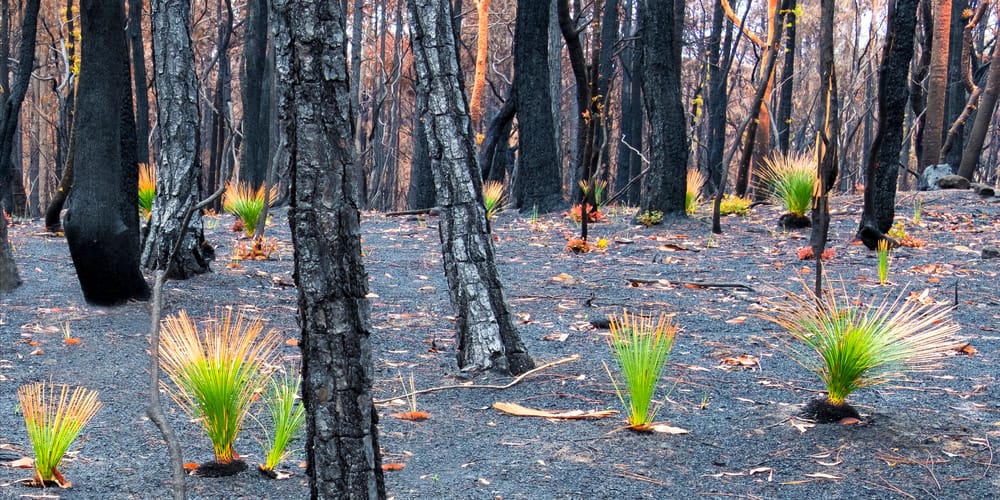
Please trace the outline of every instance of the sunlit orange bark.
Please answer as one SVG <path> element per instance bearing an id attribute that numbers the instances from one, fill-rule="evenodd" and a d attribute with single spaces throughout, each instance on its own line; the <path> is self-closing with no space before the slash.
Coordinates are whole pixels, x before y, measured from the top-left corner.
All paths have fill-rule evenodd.
<path id="1" fill-rule="evenodd" d="M 481 104 L 483 91 L 485 84 L 485 75 L 487 67 L 486 61 L 488 56 L 489 6 L 491 0 L 478 0 L 477 4 L 478 22 L 478 30 L 477 51 L 475 72 L 471 98 L 470 99 L 470 115 L 474 128 L 477 128 L 481 115 Z"/>

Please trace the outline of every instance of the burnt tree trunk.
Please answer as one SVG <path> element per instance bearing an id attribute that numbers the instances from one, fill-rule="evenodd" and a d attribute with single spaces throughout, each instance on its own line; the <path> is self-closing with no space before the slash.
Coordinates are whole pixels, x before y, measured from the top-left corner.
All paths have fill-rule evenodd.
<path id="1" fill-rule="evenodd" d="M 378 441 L 377 416 L 372 397 L 373 376 L 367 278 L 362 260 L 359 205 L 363 173 L 354 160 L 352 115 L 347 61 L 345 15 L 340 3 L 323 0 L 274 0 L 272 27 L 278 80 L 279 118 L 288 140 L 292 178 L 292 198 L 289 216 L 293 241 L 302 355 L 302 397 L 307 413 L 305 446 L 311 498 L 386 498 Z"/>
<path id="2" fill-rule="evenodd" d="M 433 0 L 408 0 L 413 52 L 418 84 L 417 92 L 426 95 L 419 113 L 425 121 L 426 133 L 441 213 L 439 226 L 444 265 L 452 303 L 458 318 L 458 365 L 465 370 L 493 369 L 498 372 L 520 374 L 535 366 L 519 337 L 505 299 L 495 262 L 493 242 L 489 234 L 482 201 L 481 181 L 476 159 L 474 142 L 466 101 L 457 77 L 459 70 L 450 3 Z M 547 102 L 541 111 L 548 113 Z M 541 83 L 547 86 L 547 76 Z M 548 131 L 544 137 L 552 138 Z"/>
<path id="3" fill-rule="evenodd" d="M 864 205 L 858 235 L 868 248 L 873 249 L 891 227 L 894 220 L 900 149 L 903 139 L 903 122 L 905 118 L 905 107 L 909 97 L 909 67 L 914 51 L 914 36 L 916 25 L 917 0 L 898 0 L 887 3 L 887 33 L 883 48 L 882 59 L 879 69 L 878 92 L 878 126 L 866 167 L 865 176 Z"/>
<path id="4" fill-rule="evenodd" d="M 147 86 L 147 75 L 145 63 L 145 51 L 142 33 L 142 0 L 128 0 L 127 27 L 128 38 L 131 50 L 131 61 L 133 73 L 135 104 L 137 147 L 137 162 L 149 164 L 150 158 L 149 142 L 150 138 L 149 105 Z"/>
<path id="5" fill-rule="evenodd" d="M 951 23 L 951 0 L 933 0 L 935 4 L 933 24 L 933 38 L 931 42 L 931 52 L 927 85 L 927 95 L 920 161 L 917 172 L 922 173 L 927 166 L 939 163 L 944 131 L 945 110 L 948 75 L 949 47 Z"/>
<path id="6" fill-rule="evenodd" d="M 839 107 L 834 55 L 834 17 L 835 5 L 834 0 L 821 0 L 819 54 L 818 72 L 820 77 L 819 94 L 822 103 L 817 109 L 816 121 L 817 127 L 816 137 L 817 173 L 819 180 L 819 187 L 814 193 L 811 213 L 812 227 L 810 242 L 816 260 L 816 269 L 814 293 L 818 297 L 822 297 L 823 263 L 822 255 L 826 245 L 828 235 L 830 214 L 829 205 L 829 193 L 834 186 L 838 171 L 838 139 L 840 135 Z"/>
<path id="7" fill-rule="evenodd" d="M 684 4 L 683 0 L 645 0 L 642 4 L 640 15 L 640 33 L 643 56 L 643 69 L 642 92 L 650 126 L 650 168 L 646 185 L 640 204 L 641 211 L 652 210 L 681 215 L 685 214 L 686 177 L 688 150 L 686 131 L 686 116 L 682 105 L 681 86 L 681 55 L 683 28 Z"/>
<path id="8" fill-rule="evenodd" d="M 138 171 L 136 156 L 136 141 L 128 51 L 124 29 L 124 10 L 122 4 L 97 0 L 83 0 L 81 4 L 82 34 L 81 68 L 77 99 L 77 117 L 75 131 L 74 185 L 64 222 L 65 234 L 85 299 L 95 305 L 116 305 L 132 299 L 146 300 L 149 296 L 149 288 L 139 269 Z"/>
<path id="9" fill-rule="evenodd" d="M 518 122 L 519 152 L 519 170 L 517 181 L 516 205 L 523 211 L 530 211 L 535 207 L 541 214 L 557 210 L 563 205 L 560 177 L 560 163 L 555 142 L 555 118 L 551 112 L 553 97 L 550 93 L 550 83 L 548 45 L 548 35 L 550 2 L 538 0 L 519 0 L 517 4 L 516 27 L 514 39 L 514 99 Z"/>
<path id="10" fill-rule="evenodd" d="M 796 26 L 798 21 L 796 13 L 796 2 L 792 0 L 782 0 L 779 14 L 784 16 L 784 24 L 785 40 L 784 59 L 779 87 L 779 102 L 777 112 L 778 148 L 782 155 L 787 156 L 789 151 L 790 137 L 792 122 L 793 95 L 794 85 L 794 72 L 796 45 Z"/>
<path id="11" fill-rule="evenodd" d="M 4 210 L 10 213 L 20 213 L 24 207 L 15 205 L 15 189 L 20 180 L 13 164 L 13 153 L 17 137 L 16 133 L 21 109 L 29 83 L 35 59 L 35 44 L 40 0 L 30 0 L 25 3 L 22 16 L 21 37 L 21 44 L 18 55 L 18 65 L 14 80 L 9 89 L 5 84 L 0 89 L 0 213 Z M 7 78 L 7 67 L 6 62 L 1 68 L 4 72 L 3 80 L 6 85 Z M 5 30 L 0 35 L 6 40 L 9 35 Z M 5 59 L 7 54 L 0 54 Z"/>
<path id="12" fill-rule="evenodd" d="M 231 0 L 217 0 L 216 11 L 220 20 L 220 31 L 216 48 L 217 54 L 216 65 L 217 69 L 215 87 L 212 99 L 208 161 L 208 168 L 205 174 L 205 191 L 209 193 L 215 192 L 227 179 L 220 178 L 224 169 L 223 164 L 227 161 L 225 153 L 229 128 L 227 121 L 230 98 L 231 81 L 229 51 L 233 25 L 233 16 Z M 221 210 L 221 202 L 218 198 L 211 206 L 216 210 Z M 221 21 L 223 17 L 223 5 L 225 5 L 225 22 Z"/>
<path id="13" fill-rule="evenodd" d="M 729 100 L 728 85 L 728 76 L 732 63 L 733 23 L 726 21 L 721 3 L 716 3 L 713 18 L 712 30 L 709 41 L 708 112 L 708 172 L 706 192 L 717 193 L 726 190 L 722 185 L 724 169 L 728 169 L 728 165 L 723 164 L 725 154 L 726 136 L 726 124 Z"/>
<path id="14" fill-rule="evenodd" d="M 167 270 L 167 278 L 185 279 L 193 275 L 210 271 L 209 262 L 213 254 L 204 239 L 200 212 L 193 214 L 172 262 L 168 260 L 180 234 L 185 214 L 198 203 L 200 195 L 198 187 L 200 173 L 198 91 L 189 23 L 190 13 L 190 0 L 151 0 L 153 32 L 153 45 L 158 123 L 159 146 L 156 151 L 157 177 L 157 191 L 149 223 L 149 235 L 146 239 L 141 258 L 143 266 L 151 270 Z"/>
<path id="15" fill-rule="evenodd" d="M 269 102 L 270 96 L 267 71 L 267 54 L 268 10 L 267 0 L 248 0 L 249 15 L 245 38 L 242 83 L 243 109 L 243 119 L 242 124 L 243 136 L 240 160 L 240 179 L 255 189 L 266 180 L 269 156 L 270 108 Z"/>

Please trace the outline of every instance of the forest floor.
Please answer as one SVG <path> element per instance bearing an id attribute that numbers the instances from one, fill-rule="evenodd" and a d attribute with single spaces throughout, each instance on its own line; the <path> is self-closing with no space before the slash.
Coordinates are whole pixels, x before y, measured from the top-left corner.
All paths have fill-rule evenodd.
<path id="1" fill-rule="evenodd" d="M 456 369 L 453 315 L 442 270 L 436 217 L 363 217 L 363 244 L 370 281 L 376 386 L 383 463 L 404 466 L 385 473 L 388 496 L 398 498 L 669 498 L 687 494 L 709 497 L 774 498 L 988 498 L 1000 489 L 1000 391 L 996 386 L 1000 356 L 1000 259 L 982 260 L 981 247 L 1000 244 L 1000 200 L 962 192 L 925 192 L 921 224 L 911 223 L 915 193 L 900 193 L 897 217 L 926 246 L 893 251 L 889 286 L 878 286 L 874 253 L 852 242 L 861 208 L 860 197 L 836 197 L 829 245 L 836 253 L 827 263 L 828 276 L 853 297 L 870 302 L 928 290 L 927 298 L 959 304 L 953 314 L 971 348 L 948 358 L 943 369 L 856 392 L 850 399 L 863 416 L 860 425 L 816 424 L 797 416 L 805 404 L 823 394 L 820 382 L 788 357 L 784 332 L 761 317 L 812 278 L 813 262 L 799 260 L 797 253 L 808 241 L 808 231 L 775 230 L 779 208 L 759 205 L 750 216 L 724 218 L 724 234 L 712 236 L 704 215 L 651 228 L 634 225 L 629 211 L 610 208 L 607 221 L 591 226 L 591 240 L 608 239 L 607 250 L 578 255 L 566 252 L 566 236 L 579 232 L 576 224 L 557 213 L 534 221 L 512 212 L 501 213 L 494 224 L 499 268 L 524 342 L 538 365 L 579 356 L 536 372 L 504 390 L 467 385 L 505 385 L 513 379 L 488 373 L 473 376 Z M 161 438 L 147 418 L 149 305 L 139 302 L 108 309 L 84 304 L 64 239 L 44 234 L 39 221 L 20 221 L 10 234 L 24 284 L 0 300 L 0 465 L 0 498 L 132 499 L 168 498 L 169 461 Z M 663 403 L 657 419 L 688 433 L 640 433 L 624 430 L 621 413 L 594 419 L 570 420 L 512 416 L 493 408 L 498 401 L 549 411 L 622 409 L 603 365 L 613 366 L 605 331 L 589 324 L 624 309 L 672 315 L 681 328 L 656 399 Z M 268 231 L 281 242 L 275 259 L 226 268 L 237 235 L 228 231 L 232 217 L 208 219 L 207 239 L 218 247 L 214 273 L 166 285 L 166 313 L 184 309 L 196 319 L 229 305 L 255 307 L 286 340 L 280 351 L 289 364 L 299 360 L 291 241 L 283 210 Z M 73 488 L 40 490 L 23 485 L 31 470 L 11 467 L 9 462 L 31 454 L 14 391 L 26 383 L 49 380 L 97 389 L 104 406 L 73 446 L 61 469 Z M 301 438 L 282 465 L 292 477 L 273 482 L 252 469 L 228 478 L 188 477 L 190 498 L 307 498 Z M 186 461 L 209 461 L 212 448 L 196 424 L 165 398 L 168 415 L 181 440 Z M 409 401 L 399 399 L 412 375 L 416 389 L 467 384 L 417 396 L 417 409 L 432 414 L 423 422 L 404 421 L 392 415 L 409 410 Z M 261 460 L 261 427 L 251 418 L 235 449 L 253 465 Z M 65 325 L 80 343 L 64 343 Z M 716 287 L 710 283 L 744 284 L 746 288 Z"/>

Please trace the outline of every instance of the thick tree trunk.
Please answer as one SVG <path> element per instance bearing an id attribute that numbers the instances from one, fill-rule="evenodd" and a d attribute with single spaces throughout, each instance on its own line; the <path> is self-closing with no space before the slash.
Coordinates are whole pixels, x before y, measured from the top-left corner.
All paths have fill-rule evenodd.
<path id="1" fill-rule="evenodd" d="M 553 97 L 550 93 L 550 82 L 548 48 L 549 2 L 537 0 L 518 0 L 514 44 L 514 80 L 519 142 L 519 170 L 517 182 L 516 205 L 523 211 L 537 210 L 542 213 L 558 210 L 563 206 L 560 176 L 560 160 L 557 156 L 555 140 L 555 118 L 551 112 Z"/>
<path id="2" fill-rule="evenodd" d="M 424 122 L 418 113 L 414 113 L 413 120 L 413 132 L 411 136 L 412 149 L 409 186 L 407 198 L 408 202 L 408 208 L 412 210 L 421 209 L 428 209 L 436 206 L 436 192 L 431 163 L 429 155 Z M 420 107 L 421 95 L 415 97 L 417 102 L 416 107 Z"/>
<path id="3" fill-rule="evenodd" d="M 968 19 L 962 15 L 969 7 L 969 0 L 952 0 L 951 20 L 948 65 L 948 83 L 946 87 L 946 101 L 943 125 L 946 131 L 941 151 L 942 161 L 951 165 L 953 170 L 957 170 L 961 157 L 961 149 L 966 136 L 965 121 L 958 122 L 962 115 L 969 97 L 970 90 L 963 85 L 963 41 L 965 29 Z M 957 147 L 951 145 L 957 143 Z"/>
<path id="4" fill-rule="evenodd" d="M 922 153 L 918 172 L 922 173 L 927 166 L 939 163 L 944 131 L 945 110 L 948 73 L 949 38 L 951 25 L 951 0 L 933 0 L 936 4 L 930 62 L 927 84 L 927 102 L 925 112 L 922 147 Z"/>
<path id="5" fill-rule="evenodd" d="M 686 116 L 682 105 L 681 86 L 681 55 L 683 28 L 684 4 L 683 0 L 644 0 L 640 12 L 641 40 L 643 55 L 643 96 L 650 125 L 650 169 L 644 194 L 641 200 L 641 210 L 654 210 L 681 215 L 685 214 L 686 177 L 688 150 L 686 131 Z"/>
<path id="6" fill-rule="evenodd" d="M 503 181 L 505 170 L 504 151 L 499 145 L 507 140 L 510 134 L 511 127 L 516 111 L 516 90 L 513 85 L 498 113 L 491 120 L 486 130 L 484 139 L 480 148 L 478 159 L 479 164 L 482 169 L 482 176 L 484 180 L 490 180 Z"/>
<path id="7" fill-rule="evenodd" d="M 441 212 L 439 228 L 445 269 L 452 303 L 458 316 L 458 361 L 461 368 L 467 370 L 490 369 L 518 374 L 531 369 L 534 365 L 519 337 L 507 305 L 495 263 L 493 241 L 489 234 L 482 202 L 481 182 L 466 101 L 457 77 L 459 70 L 451 22 L 452 16 L 450 3 L 433 0 L 408 0 L 413 51 L 418 84 L 417 91 L 426 95 L 425 106 L 417 111 L 425 120 L 426 132 Z M 547 88 L 547 74 L 541 84 Z M 547 112 L 547 104 L 540 110 Z M 548 131 L 544 137 L 552 138 Z"/>
<path id="8" fill-rule="evenodd" d="M 124 10 L 122 4 L 97 0 L 83 0 L 81 4 L 82 40 L 80 79 L 78 91 L 74 186 L 64 224 L 66 237 L 85 299 L 95 305 L 116 305 L 132 299 L 146 300 L 150 290 L 139 269 L 139 237 L 136 142 L 127 46 L 124 30 Z M 110 112 L 116 105 L 119 113 Z"/>
<path id="9" fill-rule="evenodd" d="M 303 373 L 302 397 L 307 411 L 306 455 L 311 498 L 334 498 L 371 499 L 386 498 L 378 441 L 377 414 L 372 401 L 373 366 L 371 349 L 367 276 L 362 262 L 359 207 L 362 172 L 353 157 L 353 124 L 347 62 L 345 15 L 340 3 L 323 0 L 274 0 L 272 26 L 279 87 L 279 118 L 288 138 L 292 169 L 292 204 L 289 214 L 295 254 L 295 280 L 297 285 Z"/>
<path id="10" fill-rule="evenodd" d="M 14 169 L 13 154 L 17 137 L 16 133 L 21 109 L 29 83 L 35 59 L 35 44 L 40 0 L 29 0 L 24 4 L 21 31 L 21 45 L 18 56 L 18 65 L 14 80 L 9 89 L 5 84 L 0 92 L 0 213 L 4 210 L 10 213 L 20 213 L 24 207 L 15 203 L 15 192 L 19 183 L 19 169 Z M 7 82 L 6 63 L 2 68 L 4 72 L 3 82 Z M 5 30 L 1 35 L 5 40 L 9 35 Z M 0 55 L 6 58 L 6 53 Z"/>
<path id="11" fill-rule="evenodd" d="M 874 249 L 878 242 L 891 227 L 894 221 L 895 199 L 899 166 L 900 147 L 903 141 L 903 122 L 905 118 L 905 107 L 909 97 L 909 65 L 914 53 L 914 36 L 916 25 L 917 0 L 898 0 L 887 3 L 887 33 L 882 52 L 882 61 L 879 67 L 878 91 L 879 121 L 865 173 L 866 179 L 863 210 L 858 235 L 868 248 Z"/>
<path id="12" fill-rule="evenodd" d="M 247 31 L 245 36 L 243 73 L 241 83 L 243 91 L 243 137 L 240 161 L 240 180 L 255 188 L 264 182 L 268 171 L 270 119 L 269 90 L 267 68 L 267 55 L 268 7 L 267 0 L 248 0 L 249 16 L 247 23 Z"/>
<path id="13" fill-rule="evenodd" d="M 131 60 L 134 86 L 137 142 L 137 159 L 139 163 L 149 163 L 150 157 L 149 141 L 150 137 L 149 104 L 147 85 L 147 77 L 142 30 L 142 0 L 128 0 L 128 23 L 127 30 L 129 42 L 131 49 Z"/>
<path id="14" fill-rule="evenodd" d="M 151 270 L 166 270 L 168 278 L 185 279 L 193 275 L 210 271 L 209 262 L 214 253 L 204 239 L 200 212 L 193 214 L 172 262 L 169 257 L 182 230 L 182 224 L 186 213 L 198 203 L 200 174 L 198 92 L 189 22 L 190 14 L 189 0 L 151 0 L 153 33 L 154 68 L 156 79 L 159 146 L 156 151 L 157 161 L 157 192 L 149 223 L 149 234 L 145 242 L 141 259 L 143 266 Z"/>

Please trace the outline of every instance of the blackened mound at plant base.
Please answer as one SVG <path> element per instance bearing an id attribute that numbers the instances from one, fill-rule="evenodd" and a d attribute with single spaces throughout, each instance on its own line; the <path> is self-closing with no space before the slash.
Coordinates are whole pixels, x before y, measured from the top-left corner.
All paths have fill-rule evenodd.
<path id="1" fill-rule="evenodd" d="M 248 466 L 244 460 L 233 460 L 225 463 L 214 461 L 209 462 L 199 465 L 192 473 L 192 475 L 203 477 L 224 477 L 234 475 L 246 470 Z"/>
<path id="2" fill-rule="evenodd" d="M 850 405 L 846 403 L 835 404 L 831 402 L 826 398 L 813 400 L 802 410 L 801 414 L 803 417 L 812 419 L 819 423 L 836 423 L 841 421 L 845 418 L 855 418 L 860 420 L 860 414 Z"/>
<path id="3" fill-rule="evenodd" d="M 802 216 L 790 213 L 786 213 L 781 216 L 778 221 L 778 225 L 783 229 L 788 230 L 807 228 L 811 226 L 811 219 L 806 216 Z"/>
<path id="4" fill-rule="evenodd" d="M 72 210 L 66 213 L 64 221 L 65 234 L 69 245 L 70 251 L 85 300 L 90 304 L 104 306 L 118 305 L 132 299 L 147 300 L 150 294 L 148 285 L 139 270 L 138 253 L 138 240 L 129 236 L 129 232 L 123 223 L 113 224 L 99 220 L 92 224 L 77 224 Z"/>

